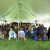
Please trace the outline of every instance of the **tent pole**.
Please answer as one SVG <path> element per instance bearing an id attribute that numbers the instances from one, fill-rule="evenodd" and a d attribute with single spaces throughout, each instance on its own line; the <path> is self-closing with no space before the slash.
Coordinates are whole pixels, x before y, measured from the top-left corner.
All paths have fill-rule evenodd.
<path id="1" fill-rule="evenodd" d="M 17 0 L 18 6 L 18 18 L 17 16 L 18 20 L 18 30 L 19 32 L 19 0 Z M 18 32 L 17 34 L 18 37 Z M 17 39 L 18 41 L 18 38 Z"/>
<path id="2" fill-rule="evenodd" d="M 21 8 L 22 6 L 20 1 L 18 1 L 19 10 L 18 13 L 18 22 L 19 20 L 18 26 L 18 31 L 20 28 L 19 27 L 21 27 L 21 19 L 20 20 L 19 15 L 21 17 Z"/>
<path id="3" fill-rule="evenodd" d="M 21 0 L 17 0 L 18 2 L 18 32 L 19 30 L 21 25 L 20 21 L 21 23 L 21 18 L 20 20 L 21 14 L 21 9 L 22 5 L 20 1 Z"/>

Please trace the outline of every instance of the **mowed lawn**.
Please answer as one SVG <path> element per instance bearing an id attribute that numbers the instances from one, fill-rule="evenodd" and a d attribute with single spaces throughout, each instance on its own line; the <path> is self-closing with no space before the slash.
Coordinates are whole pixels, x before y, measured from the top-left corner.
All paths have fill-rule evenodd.
<path id="1" fill-rule="evenodd" d="M 5 39 L 4 41 L 0 39 L 0 50 L 50 50 L 50 41 L 34 41 L 33 39 L 29 38 L 28 37 L 26 41 L 21 40 L 17 40 L 16 38 L 16 40 L 12 39 L 10 43 L 8 40 L 9 39 Z"/>

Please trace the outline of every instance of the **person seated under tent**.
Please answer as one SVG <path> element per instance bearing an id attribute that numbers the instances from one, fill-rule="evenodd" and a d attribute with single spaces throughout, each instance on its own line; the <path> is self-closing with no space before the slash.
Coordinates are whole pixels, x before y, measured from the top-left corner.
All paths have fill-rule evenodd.
<path id="1" fill-rule="evenodd" d="M 36 25 L 33 25 L 33 38 L 35 41 L 38 40 L 38 31 Z"/>
<path id="2" fill-rule="evenodd" d="M 6 33 L 5 28 L 3 25 L 1 28 L 2 38 L 4 41 Z"/>
<path id="3" fill-rule="evenodd" d="M 49 26 L 48 31 L 46 35 L 48 36 L 48 40 L 50 41 L 50 28 Z"/>
<path id="4" fill-rule="evenodd" d="M 2 38 L 4 41 L 5 37 L 6 31 L 2 31 Z"/>
<path id="5" fill-rule="evenodd" d="M 17 35 L 18 31 L 18 26 L 15 26 L 14 29 L 14 30 Z"/>
<path id="6" fill-rule="evenodd" d="M 47 31 L 46 33 L 47 30 L 44 26 L 43 24 L 40 24 L 38 28 L 37 27 L 38 31 L 38 36 L 39 40 L 42 39 L 45 41 L 46 39 L 46 35 Z"/>
<path id="7" fill-rule="evenodd" d="M 25 33 L 23 30 L 24 29 L 20 29 L 18 32 L 18 40 L 20 38 L 26 40 Z"/>
<path id="8" fill-rule="evenodd" d="M 6 31 L 4 26 L 2 25 L 0 29 L 0 38 L 2 38 L 4 40 L 5 39 Z"/>
<path id="9" fill-rule="evenodd" d="M 17 37 L 16 33 L 11 29 L 13 28 L 10 28 L 9 35 L 9 39 L 10 41 L 12 37 L 13 38 L 15 39 Z"/>
<path id="10" fill-rule="evenodd" d="M 27 26 L 24 26 L 22 27 L 24 32 L 25 32 L 25 36 L 27 37 L 27 34 L 28 30 Z"/>
<path id="11" fill-rule="evenodd" d="M 34 27 L 32 25 L 31 29 L 30 33 L 31 31 L 31 37 L 33 38 L 34 37 L 34 33 L 33 29 Z"/>

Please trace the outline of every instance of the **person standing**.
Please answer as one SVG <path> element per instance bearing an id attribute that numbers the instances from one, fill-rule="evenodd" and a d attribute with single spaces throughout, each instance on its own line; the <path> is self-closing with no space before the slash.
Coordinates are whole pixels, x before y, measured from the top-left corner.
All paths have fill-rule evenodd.
<path id="1" fill-rule="evenodd" d="M 48 40 L 50 40 L 50 27 L 49 27 L 47 35 L 48 36 Z"/>

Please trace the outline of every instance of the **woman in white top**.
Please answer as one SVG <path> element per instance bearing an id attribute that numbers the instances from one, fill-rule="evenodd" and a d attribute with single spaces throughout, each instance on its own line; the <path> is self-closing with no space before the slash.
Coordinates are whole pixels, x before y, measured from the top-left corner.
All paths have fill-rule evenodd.
<path id="1" fill-rule="evenodd" d="M 21 29 L 22 30 L 18 31 L 18 38 L 22 38 L 21 39 L 23 38 L 25 40 L 26 40 L 25 36 L 25 32 Z"/>

